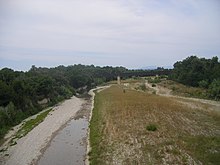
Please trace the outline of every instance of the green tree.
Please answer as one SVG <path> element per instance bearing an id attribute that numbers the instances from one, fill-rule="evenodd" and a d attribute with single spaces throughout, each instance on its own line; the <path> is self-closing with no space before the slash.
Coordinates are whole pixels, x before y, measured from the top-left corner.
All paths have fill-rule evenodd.
<path id="1" fill-rule="evenodd" d="M 4 82 L 0 80 L 0 106 L 5 106 L 9 104 L 9 102 L 13 100 L 13 93 L 14 95 L 12 88 L 9 87 L 11 86 L 9 86 Z"/>
<path id="2" fill-rule="evenodd" d="M 220 100 L 220 79 L 214 79 L 212 83 L 211 83 L 209 87 L 209 91 L 210 97 L 215 99 L 216 100 Z"/>

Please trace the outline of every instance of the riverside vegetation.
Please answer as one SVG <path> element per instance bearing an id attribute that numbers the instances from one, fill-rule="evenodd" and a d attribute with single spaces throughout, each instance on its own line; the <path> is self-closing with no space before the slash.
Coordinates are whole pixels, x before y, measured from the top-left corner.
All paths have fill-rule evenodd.
<path id="1" fill-rule="evenodd" d="M 213 57 L 212 59 L 199 58 L 195 56 L 192 56 L 187 58 L 182 61 L 179 61 L 174 64 L 174 68 L 172 72 L 173 73 L 168 76 L 173 80 L 179 82 L 185 85 L 195 87 L 199 87 L 207 90 L 205 97 L 213 99 L 218 100 L 220 99 L 220 62 L 219 62 L 217 57 Z"/>

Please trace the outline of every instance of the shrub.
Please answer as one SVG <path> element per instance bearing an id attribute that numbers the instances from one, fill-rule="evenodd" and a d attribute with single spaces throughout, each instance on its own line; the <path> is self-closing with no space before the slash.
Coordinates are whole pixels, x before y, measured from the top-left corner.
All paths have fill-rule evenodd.
<path id="1" fill-rule="evenodd" d="M 210 97 L 216 100 L 220 100 L 220 79 L 214 79 L 212 83 L 210 84 L 209 89 L 209 93 Z"/>
<path id="2" fill-rule="evenodd" d="M 140 86 L 141 90 L 146 91 L 146 87 L 145 84 L 143 84 Z"/>
<path id="3" fill-rule="evenodd" d="M 152 87 L 156 87 L 156 84 L 152 84 Z"/>
<path id="4" fill-rule="evenodd" d="M 153 78 L 148 78 L 148 82 L 151 83 L 160 83 L 161 81 L 159 77 L 154 77 L 156 78 L 151 79 Z"/>
<path id="5" fill-rule="evenodd" d="M 157 126 L 154 124 L 150 124 L 146 126 L 146 129 L 149 131 L 156 131 L 157 130 Z"/>
<path id="6" fill-rule="evenodd" d="M 159 78 L 162 79 L 168 78 L 168 76 L 166 75 L 160 75 Z"/>
<path id="7" fill-rule="evenodd" d="M 207 80 L 203 80 L 198 82 L 199 86 L 199 87 L 204 88 L 208 88 L 209 84 Z"/>

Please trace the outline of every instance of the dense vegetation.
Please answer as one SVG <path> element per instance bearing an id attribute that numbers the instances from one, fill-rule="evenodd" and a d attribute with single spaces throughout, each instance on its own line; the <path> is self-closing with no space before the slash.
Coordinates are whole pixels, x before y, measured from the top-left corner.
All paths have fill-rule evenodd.
<path id="1" fill-rule="evenodd" d="M 199 58 L 195 56 L 191 56 L 181 61 L 179 61 L 174 64 L 174 68 L 170 77 L 171 79 L 179 82 L 186 85 L 195 87 L 199 87 L 208 89 L 207 97 L 212 99 L 219 100 L 220 98 L 220 62 L 218 61 L 218 57 L 214 57 L 211 59 Z"/>
<path id="2" fill-rule="evenodd" d="M 79 65 L 67 66 L 60 66 L 53 68 L 38 68 L 34 66 L 27 72 L 20 72 L 7 68 L 0 70 L 0 140 L 10 127 L 19 123 L 25 118 L 31 115 L 35 114 L 44 108 L 55 104 L 58 102 L 68 98 L 77 93 L 82 93 L 98 85 L 108 81 L 115 80 L 117 76 L 122 76 L 120 77 L 126 78 L 134 76 L 145 76 L 159 74 L 169 74 L 170 71 L 162 68 L 157 68 L 159 69 L 151 71 L 137 70 L 129 70 L 123 67 L 100 67 Z"/>

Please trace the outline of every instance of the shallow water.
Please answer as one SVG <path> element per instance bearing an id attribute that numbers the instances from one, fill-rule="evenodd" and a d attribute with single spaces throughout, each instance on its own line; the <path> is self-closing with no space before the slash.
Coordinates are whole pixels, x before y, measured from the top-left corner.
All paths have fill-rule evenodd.
<path id="1" fill-rule="evenodd" d="M 87 132 L 88 124 L 88 120 L 85 118 L 81 118 L 77 120 L 73 119 L 60 131 L 58 133 L 51 142 L 50 146 L 47 148 L 43 155 L 38 162 L 38 165 L 84 165 L 84 161 L 86 153 L 86 145 L 85 141 Z"/>

